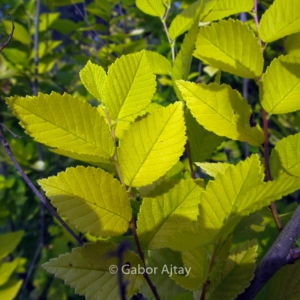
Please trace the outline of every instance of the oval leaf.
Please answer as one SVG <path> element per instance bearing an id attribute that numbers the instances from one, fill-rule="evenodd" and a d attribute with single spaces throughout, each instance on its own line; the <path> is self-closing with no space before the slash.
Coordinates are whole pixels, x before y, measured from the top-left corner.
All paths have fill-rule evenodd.
<path id="1" fill-rule="evenodd" d="M 116 269 L 110 269 L 111 266 L 117 267 L 118 263 L 118 257 L 112 257 L 112 253 L 116 252 L 116 246 L 111 242 L 107 243 L 103 241 L 99 241 L 95 244 L 86 244 L 81 248 L 74 248 L 71 253 L 64 254 L 43 264 L 43 268 L 48 272 L 63 280 L 68 285 L 75 289 L 75 292 L 80 295 L 85 295 L 88 300 L 104 300 L 119 299 L 119 295 L 118 274 L 110 272 Z M 131 272 L 128 274 L 123 274 L 123 278 L 124 282 L 127 282 L 126 289 L 126 296 L 130 299 L 143 283 L 143 274 L 132 274 L 135 272 Z M 143 264 L 137 255 L 133 252 L 126 252 L 122 260 L 137 270 L 139 265 L 142 266 Z"/>
<path id="2" fill-rule="evenodd" d="M 103 171 L 103 170 L 90 167 L 87 168 L 80 166 L 76 168 L 68 168 L 66 172 L 62 172 L 55 176 L 44 179 L 38 181 L 40 185 L 50 199 L 52 203 L 58 210 L 61 216 L 65 217 L 83 233 L 89 233 L 97 237 L 104 237 L 121 235 L 127 231 L 132 215 L 129 199 L 125 187 L 120 184 L 118 180 L 114 179 L 112 175 Z"/>
<path id="3" fill-rule="evenodd" d="M 164 16 L 165 12 L 165 7 L 163 3 L 163 0 L 136 0 L 136 4 L 139 9 L 145 13 L 149 15 L 156 16 L 161 18 Z"/>
<path id="4" fill-rule="evenodd" d="M 289 55 L 287 55 L 274 59 L 263 76 L 260 91 L 260 96 L 262 105 L 267 112 L 271 114 L 280 114 L 293 112 L 300 109 L 300 104 L 299 100 L 300 96 L 300 57 Z"/>
<path id="5" fill-rule="evenodd" d="M 103 100 L 104 88 L 104 87 L 106 80 L 106 73 L 104 69 L 100 66 L 94 64 L 89 60 L 85 66 L 80 72 L 80 78 L 82 82 L 88 91 L 100 102 Z"/>
<path id="6" fill-rule="evenodd" d="M 185 128 L 183 114 L 182 103 L 178 102 L 156 111 L 134 124 L 125 132 L 123 137 L 120 141 L 118 151 L 118 155 L 121 172 L 124 178 L 125 184 L 129 186 L 141 187 L 150 184 L 165 174 L 178 160 L 183 153 L 186 140 L 185 133 Z"/>
<path id="7" fill-rule="evenodd" d="M 10 108 L 21 121 L 20 123 L 27 133 L 37 141 L 51 147 L 56 147 L 60 149 L 71 151 L 81 154 L 88 154 L 95 155 L 106 158 L 110 158 L 114 152 L 114 145 L 108 125 L 105 122 L 103 117 L 101 117 L 96 108 L 94 108 L 88 103 L 73 97 L 66 93 L 62 95 L 53 92 L 49 95 L 40 93 L 35 97 L 28 97 L 24 98 L 19 96 L 7 98 L 6 101 Z"/>
<path id="8" fill-rule="evenodd" d="M 260 26 L 259 31 L 260 38 L 265 42 L 269 43 L 273 41 L 277 40 L 283 37 L 300 31 L 300 4 L 299 0 L 289 0 L 288 3 L 284 0 L 275 0 L 274 2 L 261 18 Z"/>
<path id="9" fill-rule="evenodd" d="M 263 68 L 263 57 L 259 43 L 252 30 L 250 30 L 248 26 L 240 21 L 230 19 L 226 21 L 221 20 L 217 23 L 213 23 L 200 29 L 196 43 L 196 48 L 194 52 L 194 56 L 215 67 L 224 71 L 246 78 L 255 78 L 261 75 Z"/>
<path id="10" fill-rule="evenodd" d="M 208 85 L 202 84 L 198 84 L 182 81 L 177 81 L 178 86 L 186 103 L 192 114 L 201 125 L 208 130 L 213 132 L 218 135 L 241 141 L 246 141 L 252 145 L 259 146 L 263 143 L 264 138 L 263 133 L 259 125 L 251 127 L 250 123 L 251 111 L 251 107 L 247 104 L 246 100 L 242 97 L 238 91 L 234 90 L 229 86 L 224 84 L 221 85 L 214 83 Z"/>

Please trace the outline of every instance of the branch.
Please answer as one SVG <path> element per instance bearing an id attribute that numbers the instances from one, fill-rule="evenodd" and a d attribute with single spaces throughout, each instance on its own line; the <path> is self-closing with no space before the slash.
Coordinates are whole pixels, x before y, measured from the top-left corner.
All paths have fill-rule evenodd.
<path id="1" fill-rule="evenodd" d="M 1 53 L 3 49 L 7 46 L 8 46 L 11 41 L 11 39 L 12 39 L 15 28 L 14 22 L 12 18 L 9 14 L 7 14 L 9 17 L 11 21 L 12 27 L 11 32 L 7 41 L 1 46 L 0 51 Z"/>
<path id="2" fill-rule="evenodd" d="M 37 189 L 33 184 L 20 166 L 15 158 L 7 141 L 4 136 L 1 127 L 0 129 L 0 140 L 6 152 L 23 178 L 26 183 L 31 189 L 34 193 L 49 211 L 61 224 L 74 238 L 78 243 L 78 244 L 82 246 L 84 245 L 84 243 L 75 233 L 68 225 L 58 214 L 56 211 L 50 204 L 47 200 Z"/>
<path id="3" fill-rule="evenodd" d="M 254 273 L 255 274 L 254 278 L 251 282 L 249 287 L 241 294 L 235 300 L 252 300 L 257 294 L 260 290 L 277 271 L 284 266 L 288 264 L 293 263 L 300 258 L 299 252 L 300 253 L 299 249 L 293 249 L 294 242 L 300 234 L 300 205 L 299 205 L 288 224 L 284 228 L 263 259 L 259 264 L 256 269 Z"/>

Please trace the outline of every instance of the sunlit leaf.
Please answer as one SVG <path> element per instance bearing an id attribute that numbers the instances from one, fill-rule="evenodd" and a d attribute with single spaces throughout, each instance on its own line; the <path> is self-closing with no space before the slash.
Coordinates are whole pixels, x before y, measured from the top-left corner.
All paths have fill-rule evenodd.
<path id="1" fill-rule="evenodd" d="M 253 126 L 250 124 L 251 108 L 237 90 L 233 90 L 230 86 L 223 84 L 221 85 L 214 83 L 208 85 L 202 84 L 198 84 L 182 81 L 176 81 L 183 98 L 186 102 L 192 114 L 201 125 L 206 129 L 220 136 L 225 136 L 232 139 L 242 141 L 246 141 L 252 145 L 257 146 L 262 145 L 264 138 L 263 133 L 259 125 Z"/>
<path id="2" fill-rule="evenodd" d="M 271 114 L 280 114 L 292 112 L 300 109 L 300 104 L 299 100 L 300 94 L 300 57 L 290 55 L 286 55 L 274 59 L 263 76 L 260 91 L 261 103 L 266 111 Z"/>
<path id="3" fill-rule="evenodd" d="M 263 68 L 263 57 L 260 45 L 258 40 L 255 36 L 253 31 L 245 24 L 240 21 L 230 19 L 226 21 L 222 20 L 216 23 L 200 28 L 196 44 L 196 49 L 194 53 L 194 56 L 215 67 L 224 71 L 247 78 L 253 78 L 258 77 L 261 75 Z"/>
<path id="4" fill-rule="evenodd" d="M 114 152 L 114 145 L 108 125 L 105 122 L 103 117 L 101 117 L 96 108 L 94 108 L 88 103 L 73 97 L 65 93 L 63 95 L 53 92 L 49 95 L 40 93 L 35 97 L 27 97 L 25 98 L 17 96 L 8 98 L 6 100 L 10 108 L 21 121 L 20 123 L 27 133 L 35 139 L 35 140 L 51 147 L 56 147 L 63 150 L 73 151 L 79 154 L 91 154 L 106 158 L 110 158 Z"/>
<path id="5" fill-rule="evenodd" d="M 288 6 L 286 0 L 275 0 L 269 8 L 264 14 L 261 19 L 260 23 L 259 32 L 260 38 L 265 42 L 269 43 L 283 37 L 300 31 L 300 2 L 297 0 L 289 0 Z"/>
<path id="6" fill-rule="evenodd" d="M 121 172 L 124 178 L 125 184 L 129 186 L 141 187 L 150 184 L 162 176 L 178 161 L 184 150 L 184 145 L 186 140 L 185 133 L 185 128 L 183 114 L 182 103 L 178 102 L 165 108 L 158 109 L 141 120 L 133 124 L 124 134 L 120 141 L 118 151 L 118 155 Z"/>
<path id="7" fill-rule="evenodd" d="M 64 172 L 59 173 L 58 176 L 53 176 L 46 179 L 39 180 L 39 183 L 50 199 L 52 204 L 57 208 L 60 215 L 66 217 L 70 223 L 76 226 L 82 233 L 89 233 L 97 237 L 104 237 L 120 235 L 126 232 L 129 226 L 129 223 L 132 217 L 130 202 L 125 187 L 121 185 L 119 181 L 113 178 L 113 176 L 100 169 L 90 167 L 86 168 L 80 166 L 76 168 L 69 168 Z"/>

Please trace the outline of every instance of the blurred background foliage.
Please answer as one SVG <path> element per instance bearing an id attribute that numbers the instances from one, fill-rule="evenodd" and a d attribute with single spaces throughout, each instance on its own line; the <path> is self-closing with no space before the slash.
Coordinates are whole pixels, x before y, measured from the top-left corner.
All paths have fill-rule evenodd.
<path id="1" fill-rule="evenodd" d="M 59 93 L 66 92 L 95 104 L 92 97 L 85 89 L 79 79 L 79 72 L 89 59 L 107 69 L 120 56 L 145 49 L 157 52 L 171 60 L 170 46 L 160 19 L 146 15 L 137 8 L 134 0 L 42 0 L 41 5 L 39 23 L 39 40 L 38 91 L 44 93 L 55 91 Z M 77 246 L 69 235 L 52 218 L 26 186 L 2 147 L 0 148 L 0 299 L 82 299 L 61 281 L 48 274 L 40 267 L 42 263 Z M 34 56 L 34 20 L 36 13 L 36 0 L 14 0 L 6 1 L 0 0 L 0 44 L 5 43 L 11 30 L 11 22 L 6 15 L 11 14 L 16 26 L 13 38 L 10 44 L 0 55 L 0 122 L 16 134 L 22 138 L 15 138 L 5 130 L 5 134 L 18 161 L 34 183 L 39 178 L 54 175 L 68 167 L 79 163 L 72 159 L 56 155 L 35 142 L 25 134 L 18 124 L 17 120 L 7 108 L 3 98 L 15 95 L 33 95 L 35 75 Z M 267 208 L 244 219 L 236 230 L 234 241 L 237 243 L 246 238 L 259 238 L 261 244 L 259 249 L 260 259 L 277 236 L 277 229 Z M 224 140 L 217 148 L 208 160 L 234 163 L 259 150 L 239 142 Z M 222 73 L 220 82 L 229 84 L 243 93 L 254 110 L 255 120 L 261 124 L 261 107 L 258 100 L 258 90 L 255 82 Z M 290 114 L 273 116 L 270 126 L 270 141 L 272 145 L 285 136 L 298 132 L 300 127 L 300 112 Z M 268 46 L 265 52 L 266 67 L 274 57 L 288 52 L 300 55 L 299 33 Z M 158 89 L 153 101 L 165 105 L 176 100 L 171 78 L 166 75 L 158 76 Z M 193 58 L 189 80 L 207 83 L 215 80 L 217 71 Z M 287 222 L 299 199 L 298 192 L 278 204 L 279 211 Z M 167 23 L 169 24 L 174 17 L 193 0 L 173 1 Z M 260 1 L 259 14 L 261 15 L 272 1 Z M 254 29 L 252 15 L 243 15 L 242 19 Z M 180 48 L 183 35 L 176 40 L 176 53 Z M 206 175 L 197 170 L 197 176 L 207 178 Z M 185 161 L 179 171 L 188 167 Z M 233 18 L 241 19 L 240 14 Z"/>

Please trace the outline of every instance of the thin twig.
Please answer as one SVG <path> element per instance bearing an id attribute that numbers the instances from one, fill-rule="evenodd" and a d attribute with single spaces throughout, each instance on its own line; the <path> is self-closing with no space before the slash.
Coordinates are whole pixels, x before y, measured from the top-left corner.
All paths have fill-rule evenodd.
<path id="1" fill-rule="evenodd" d="M 138 253 L 143 263 L 145 269 L 146 269 L 146 265 L 143 251 L 139 242 L 138 236 L 136 231 L 135 222 L 133 218 L 132 219 L 130 225 L 135 241 L 137 247 Z M 144 272 L 143 275 L 147 282 L 156 300 L 160 300 L 160 298 L 157 292 L 156 288 L 152 282 L 147 272 Z"/>
<path id="2" fill-rule="evenodd" d="M 186 151 L 188 158 L 189 164 L 191 175 L 191 176 L 194 180 L 196 177 L 195 170 L 194 172 L 193 162 L 192 160 L 190 148 L 189 142 L 188 139 L 185 146 L 186 150 Z"/>
<path id="3" fill-rule="evenodd" d="M 142 251 L 136 230 L 135 222 L 133 218 L 133 216 L 130 225 L 130 227 L 132 231 L 137 249 L 139 255 L 142 261 L 145 268 L 146 270 L 146 264 L 143 251 Z M 160 300 L 160 298 L 157 292 L 156 288 L 152 282 L 147 272 L 144 272 L 143 275 L 147 282 L 156 300 Z M 123 179 L 123 178 L 118 162 L 117 152 L 116 149 L 113 158 L 114 164 L 119 178 L 121 183 L 127 188 L 127 187 Z M 113 127 L 112 121 L 105 107 L 103 107 L 104 112 L 106 116 L 108 123 L 111 129 L 111 135 L 113 139 L 115 145 L 116 145 L 116 141 L 115 130 Z"/>
<path id="4" fill-rule="evenodd" d="M 13 19 L 9 14 L 7 14 L 9 17 L 11 21 L 12 26 L 11 33 L 10 32 L 9 37 L 7 41 L 1 46 L 0 51 L 1 53 L 3 49 L 8 46 L 12 39 L 14 33 L 15 27 Z"/>
<path id="5" fill-rule="evenodd" d="M 14 138 L 18 138 L 19 139 L 23 138 L 23 136 L 19 136 L 17 135 L 8 128 L 2 123 L 0 123 L 1 128 L 2 127 L 10 133 Z"/>
<path id="6" fill-rule="evenodd" d="M 267 112 L 263 109 L 262 108 L 262 113 L 264 129 L 264 158 L 265 164 L 266 180 L 269 181 L 271 180 L 271 176 L 269 160 L 269 142 L 268 125 Z M 270 205 L 270 207 L 274 220 L 279 231 L 281 231 L 283 227 L 277 210 L 276 205 L 273 201 Z M 259 28 L 258 9 L 258 0 L 254 0 L 254 17 L 257 30 L 258 32 Z M 259 40 L 261 46 L 262 45 L 262 41 L 258 36 Z M 266 47 L 262 48 L 262 52 L 264 52 L 265 48 Z M 260 77 L 258 80 L 261 80 L 261 75 Z"/>
<path id="7" fill-rule="evenodd" d="M 293 246 L 295 241 L 298 237 L 300 233 L 300 204 L 288 223 L 284 228 L 265 256 L 259 264 L 256 269 L 254 278 L 251 282 L 249 287 L 241 294 L 235 300 L 252 300 L 257 294 L 260 290 L 277 271 L 281 268 L 287 264 L 291 263 L 300 258 L 299 254 L 295 254 L 293 259 Z"/>
<path id="8" fill-rule="evenodd" d="M 170 38 L 168 28 L 166 22 L 170 9 L 170 7 L 168 7 L 166 11 L 165 15 L 161 20 L 163 24 L 164 30 L 166 34 L 167 38 L 171 48 L 172 56 L 172 60 L 174 63 L 175 59 L 175 45 L 174 41 Z"/>
<path id="9" fill-rule="evenodd" d="M 2 132 L 1 127 L 0 129 L 0 139 L 3 146 L 6 152 L 23 178 L 26 183 L 31 189 L 34 193 L 44 205 L 50 212 L 61 224 L 73 237 L 78 243 L 78 244 L 82 246 L 85 244 L 84 243 L 75 233 L 68 225 L 58 214 L 55 209 L 51 206 L 47 200 L 37 189 L 25 173 L 18 163 L 13 154 L 9 145 Z"/>
<path id="10" fill-rule="evenodd" d="M 269 158 L 269 146 L 268 123 L 267 114 L 265 110 L 263 108 L 263 113 L 264 133 L 264 157 L 266 176 L 266 180 L 269 181 L 271 180 L 271 176 Z M 276 206 L 274 202 L 273 201 L 270 205 L 270 207 L 274 220 L 279 231 L 281 231 L 283 228 Z"/>

